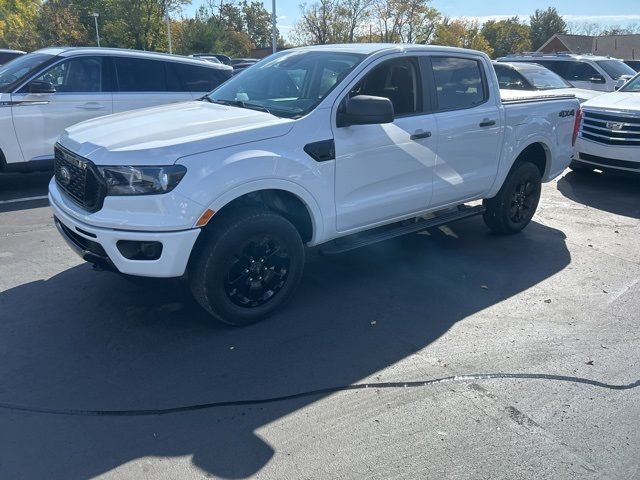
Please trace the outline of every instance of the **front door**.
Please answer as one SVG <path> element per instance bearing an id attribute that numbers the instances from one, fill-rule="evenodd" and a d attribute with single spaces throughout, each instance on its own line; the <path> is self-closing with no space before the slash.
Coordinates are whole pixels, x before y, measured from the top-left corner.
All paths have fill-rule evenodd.
<path id="1" fill-rule="evenodd" d="M 53 146 L 65 128 L 85 120 L 112 113 L 112 99 L 107 79 L 103 58 L 94 56 L 78 56 L 56 64 L 34 80 L 50 82 L 56 88 L 56 93 L 30 93 L 28 84 L 11 96 L 13 121 L 16 133 L 25 161 L 48 159 L 53 158 Z"/>
<path id="2" fill-rule="evenodd" d="M 334 134 L 336 158 L 335 185 L 335 200 L 338 231 L 345 231 L 386 221 L 427 209 L 430 204 L 432 192 L 432 177 L 436 156 L 437 127 L 433 115 L 426 113 L 422 78 L 417 57 L 403 57 L 382 62 L 358 81 L 350 91 L 349 96 L 369 95 L 389 98 L 394 105 L 395 119 L 393 123 L 374 125 L 356 125 L 338 128 L 334 126 Z"/>

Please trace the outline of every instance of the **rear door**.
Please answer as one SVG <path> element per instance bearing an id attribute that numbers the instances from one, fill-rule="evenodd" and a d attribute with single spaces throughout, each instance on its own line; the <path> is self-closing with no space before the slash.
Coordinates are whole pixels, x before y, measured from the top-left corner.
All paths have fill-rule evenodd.
<path id="1" fill-rule="evenodd" d="M 107 65 L 103 56 L 76 56 L 62 61 L 50 67 L 42 74 L 32 80 L 51 82 L 56 90 L 55 93 L 29 93 L 29 83 L 11 95 L 13 120 L 16 133 L 25 161 L 52 159 L 54 144 L 65 128 L 85 120 L 112 113 L 112 97 Z"/>
<path id="2" fill-rule="evenodd" d="M 175 81 L 169 88 L 169 78 L 166 66 L 167 62 L 161 60 L 131 57 L 114 57 L 115 69 L 117 81 L 117 90 L 113 96 L 114 113 L 193 99 L 191 93 L 182 89 Z"/>
<path id="3" fill-rule="evenodd" d="M 479 197 L 490 188 L 497 174 L 500 146 L 503 129 L 503 118 L 500 99 L 489 87 L 485 65 L 477 56 L 434 54 L 431 58 L 433 86 L 432 91 L 438 135 L 437 144 L 437 157 L 433 181 L 433 206 L 442 206 L 447 204 L 464 202 L 469 199 Z"/>

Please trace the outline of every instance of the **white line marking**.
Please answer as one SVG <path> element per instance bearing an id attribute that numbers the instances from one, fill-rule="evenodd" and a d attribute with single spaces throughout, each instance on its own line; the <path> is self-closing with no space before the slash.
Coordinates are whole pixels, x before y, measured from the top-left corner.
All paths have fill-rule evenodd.
<path id="1" fill-rule="evenodd" d="M 42 196 L 26 197 L 22 198 L 6 200 L 0 200 L 0 204 L 6 204 L 23 202 L 30 201 L 46 199 L 48 198 L 47 194 Z"/>

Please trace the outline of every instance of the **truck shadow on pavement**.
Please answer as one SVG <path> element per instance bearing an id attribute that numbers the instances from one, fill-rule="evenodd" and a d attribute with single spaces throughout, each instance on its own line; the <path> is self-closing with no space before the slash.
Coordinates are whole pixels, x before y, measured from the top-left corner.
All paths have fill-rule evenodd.
<path id="1" fill-rule="evenodd" d="M 449 234 L 414 235 L 333 257 L 310 256 L 303 282 L 292 302 L 280 313 L 266 322 L 238 330 L 212 323 L 175 282 L 163 282 L 144 288 L 113 274 L 92 272 L 88 265 L 71 268 L 45 281 L 28 283 L 0 293 L 0 403 L 54 409 L 124 410 L 166 408 L 210 402 L 265 398 L 360 382 L 431 344 L 456 323 L 473 314 L 524 291 L 564 269 L 571 261 L 562 232 L 533 222 L 522 234 L 505 238 L 489 234 L 478 217 L 452 225 Z M 142 457 L 191 456 L 192 465 L 211 474 L 228 478 L 253 476 L 271 459 L 276 450 L 256 430 L 323 398 L 319 396 L 256 406 L 234 406 L 159 416 L 129 417 L 96 417 L 56 415 L 1 409 L 0 476 L 4 478 L 83 479 L 99 475 Z M 289 431 L 286 436 L 313 439 L 314 431 Z M 128 472 L 132 478 L 145 476 L 146 467 Z"/>
<path id="2" fill-rule="evenodd" d="M 640 219 L 640 175 L 607 174 L 592 172 L 571 171 L 557 182 L 558 189 L 562 195 L 578 203 L 594 208 L 619 215 Z"/>

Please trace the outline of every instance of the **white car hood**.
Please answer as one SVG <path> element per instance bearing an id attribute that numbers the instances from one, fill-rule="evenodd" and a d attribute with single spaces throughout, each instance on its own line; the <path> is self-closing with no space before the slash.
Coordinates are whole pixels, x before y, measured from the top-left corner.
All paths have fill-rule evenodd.
<path id="1" fill-rule="evenodd" d="M 160 165 L 173 164 L 179 158 L 194 154 L 285 135 L 294 125 L 294 120 L 281 118 L 259 111 L 215 104 L 203 101 L 191 101 L 131 111 L 89 120 L 67 128 L 59 141 L 65 147 L 99 165 Z"/>
<path id="2" fill-rule="evenodd" d="M 598 96 L 584 103 L 582 107 L 591 108 L 629 112 L 636 112 L 640 111 L 640 92 L 621 92 L 613 92 Z"/>
<path id="3" fill-rule="evenodd" d="M 501 89 L 500 92 L 502 100 L 511 100 L 535 98 L 547 96 L 560 95 L 568 95 L 566 94 L 574 95 L 581 103 L 595 97 L 603 94 L 603 92 L 596 91 L 577 88 L 566 88 L 564 89 L 556 89 L 546 90 L 530 91 L 506 89 Z"/>

